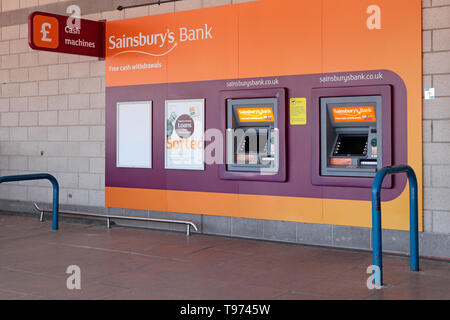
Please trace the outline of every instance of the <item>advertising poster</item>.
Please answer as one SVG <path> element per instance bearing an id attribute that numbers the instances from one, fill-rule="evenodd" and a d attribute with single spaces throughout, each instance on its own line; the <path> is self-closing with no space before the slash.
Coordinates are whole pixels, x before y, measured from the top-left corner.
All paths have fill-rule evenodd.
<path id="1" fill-rule="evenodd" d="M 117 161 L 116 166 L 122 168 L 152 168 L 152 101 L 143 101 L 141 102 L 121 102 L 117 103 Z"/>
<path id="2" fill-rule="evenodd" d="M 195 99 L 191 100 L 166 100 L 165 107 L 165 169 L 171 169 L 196 170 L 204 170 L 204 99 Z"/>

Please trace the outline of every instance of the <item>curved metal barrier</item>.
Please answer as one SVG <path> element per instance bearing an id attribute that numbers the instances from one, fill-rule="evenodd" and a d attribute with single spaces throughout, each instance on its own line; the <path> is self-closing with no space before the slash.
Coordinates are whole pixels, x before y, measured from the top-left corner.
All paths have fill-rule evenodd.
<path id="1" fill-rule="evenodd" d="M 410 189 L 410 269 L 413 271 L 419 271 L 418 222 L 418 192 L 417 179 L 414 171 L 409 165 L 400 165 L 398 166 L 386 167 L 378 171 L 374 179 L 372 187 L 372 224 L 373 246 L 373 264 L 379 268 L 379 277 L 374 277 L 377 285 L 382 286 L 383 282 L 382 255 L 382 237 L 381 214 L 381 186 L 384 179 L 387 175 L 399 173 L 407 173 Z"/>
<path id="2" fill-rule="evenodd" d="M 30 180 L 41 180 L 45 179 L 50 181 L 53 186 L 53 204 L 52 213 L 53 211 L 52 228 L 54 230 L 58 230 L 59 224 L 58 218 L 59 210 L 59 185 L 55 177 L 50 174 L 46 173 L 41 173 L 37 174 L 17 175 L 10 176 L 6 176 L 0 177 L 0 183 L 7 182 L 27 181 Z"/>

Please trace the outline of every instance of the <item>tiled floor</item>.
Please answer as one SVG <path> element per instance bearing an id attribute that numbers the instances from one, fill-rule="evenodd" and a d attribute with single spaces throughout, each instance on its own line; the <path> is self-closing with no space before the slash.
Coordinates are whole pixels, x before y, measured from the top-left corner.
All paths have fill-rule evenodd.
<path id="1" fill-rule="evenodd" d="M 119 227 L 115 226 L 108 231 L 104 226 L 78 223 L 61 222 L 59 231 L 51 231 L 51 221 L 40 223 L 37 218 L 0 214 L 0 299 L 234 299 L 450 299 L 450 262 L 421 259 L 421 272 L 410 272 L 408 257 L 384 256 L 384 276 L 387 286 L 381 290 L 369 290 L 366 286 L 367 277 L 366 270 L 371 263 L 371 253 L 323 248 L 194 234 L 190 238 L 181 233 Z M 81 270 L 81 290 L 68 290 L 66 285 L 68 265 L 78 265 Z"/>

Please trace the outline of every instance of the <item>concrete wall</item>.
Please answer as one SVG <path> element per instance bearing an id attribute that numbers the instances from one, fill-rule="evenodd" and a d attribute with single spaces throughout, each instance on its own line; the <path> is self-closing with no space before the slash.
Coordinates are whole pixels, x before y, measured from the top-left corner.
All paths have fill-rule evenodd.
<path id="1" fill-rule="evenodd" d="M 86 210 L 104 210 L 104 136 L 105 108 L 104 85 L 104 62 L 89 58 L 29 50 L 27 39 L 27 17 L 30 12 L 40 10 L 63 14 L 67 5 L 79 3 L 85 18 L 111 20 L 158 14 L 249 1 L 245 0 L 189 0 L 117 11 L 116 6 L 131 3 L 148 3 L 149 0 L 120 1 L 116 0 L 99 1 L 83 0 L 76 1 L 38 0 L 0 0 L 0 82 L 1 86 L 0 107 L 0 175 L 21 174 L 46 171 L 54 174 L 61 183 L 61 204 L 68 206 L 86 206 Z M 436 100 L 424 100 L 424 211 L 426 233 L 447 237 L 439 242 L 450 240 L 450 109 L 450 0 L 423 0 L 424 87 L 435 87 L 437 96 Z M 310 230 L 313 226 L 300 224 L 286 225 L 287 229 L 277 233 L 278 224 L 274 229 L 252 228 L 253 224 L 269 226 L 277 222 L 246 221 L 227 218 L 205 217 L 201 221 L 205 232 L 288 241 L 282 238 L 291 233 L 292 242 L 323 244 L 367 248 L 371 246 L 370 233 L 367 229 L 359 229 L 349 235 L 350 240 L 356 234 L 364 233 L 364 241 L 353 245 L 339 244 L 339 238 L 333 226 L 316 227 L 328 229 L 319 239 L 329 239 L 322 243 L 314 239 L 304 240 L 305 230 Z M 0 197 L 4 209 L 22 211 L 29 207 L 28 201 L 50 202 L 51 192 L 47 181 L 0 185 Z M 245 230 L 270 230 L 259 234 L 242 234 L 234 232 L 243 224 Z M 443 256 L 440 252 L 447 249 L 442 245 L 440 251 L 428 253 Z M 117 213 L 127 214 L 140 212 L 116 210 Z M 221 230 L 223 224 L 230 232 Z M 281 236 L 274 236 L 272 230 Z M 199 217 L 191 216 L 195 221 Z"/>
<path id="2" fill-rule="evenodd" d="M 423 105 L 424 171 L 424 206 L 425 228 L 427 232 L 450 234 L 450 111 L 450 0 L 423 0 L 423 78 L 424 88 L 434 87 L 436 91 L 436 100 L 424 100 Z"/>
<path id="3" fill-rule="evenodd" d="M 0 5 L 0 9 L 2 12 L 18 10 L 19 9 L 29 8 L 34 7 L 50 4 L 60 2 L 69 1 L 67 0 L 1 0 Z"/>
<path id="4" fill-rule="evenodd" d="M 103 206 L 104 152 L 104 63 L 95 59 L 31 50 L 28 46 L 28 33 L 26 21 L 22 24 L 2 27 L 0 44 L 1 64 L 0 77 L 1 87 L 0 110 L 0 165 L 1 175 L 35 172 L 48 172 L 55 174 L 61 185 L 61 202 L 80 205 Z M 0 198 L 32 201 L 50 199 L 50 190 L 47 182 L 0 185 Z M 3 0 L 3 9 L 6 2 Z"/>

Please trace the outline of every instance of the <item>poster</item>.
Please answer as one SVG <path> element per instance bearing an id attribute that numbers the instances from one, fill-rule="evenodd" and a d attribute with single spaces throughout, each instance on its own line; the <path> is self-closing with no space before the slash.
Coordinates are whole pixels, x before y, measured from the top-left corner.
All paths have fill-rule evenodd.
<path id="1" fill-rule="evenodd" d="M 121 102 L 117 103 L 117 148 L 116 166 L 124 168 L 152 168 L 152 101 L 143 101 L 141 102 Z"/>
<path id="2" fill-rule="evenodd" d="M 166 100 L 165 107 L 165 169 L 171 169 L 194 170 L 204 170 L 204 99 L 192 99 L 188 100 Z"/>

